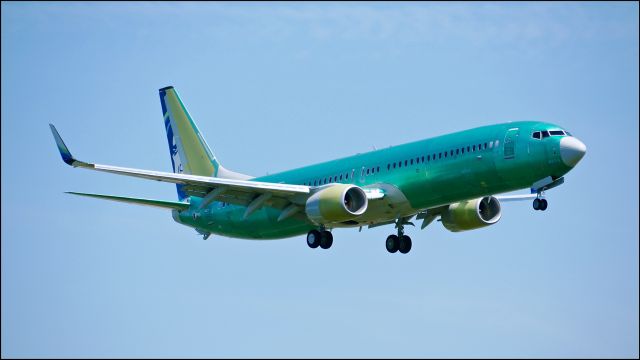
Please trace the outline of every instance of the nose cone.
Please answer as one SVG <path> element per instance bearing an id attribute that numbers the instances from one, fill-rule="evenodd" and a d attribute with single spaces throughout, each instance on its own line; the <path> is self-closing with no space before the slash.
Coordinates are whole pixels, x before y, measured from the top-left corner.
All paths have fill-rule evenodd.
<path id="1" fill-rule="evenodd" d="M 586 152 L 586 145 L 576 138 L 574 137 L 568 136 L 562 138 L 560 142 L 560 153 L 562 161 L 568 166 L 572 167 L 576 165 L 582 158 Z"/>

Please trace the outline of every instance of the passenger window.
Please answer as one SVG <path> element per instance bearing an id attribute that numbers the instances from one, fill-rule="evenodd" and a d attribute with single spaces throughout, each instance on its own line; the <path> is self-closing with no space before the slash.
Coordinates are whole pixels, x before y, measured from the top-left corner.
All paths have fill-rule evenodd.
<path id="1" fill-rule="evenodd" d="M 388 172 L 390 170 L 391 164 L 388 164 L 387 166 Z"/>
<path id="2" fill-rule="evenodd" d="M 380 172 L 380 168 L 378 165 L 376 172 L 380 173 L 378 172 Z"/>
<path id="3" fill-rule="evenodd" d="M 421 162 L 424 163 L 425 159 L 425 158 L 423 155 L 421 158 Z"/>
<path id="4" fill-rule="evenodd" d="M 459 155 L 459 149 L 456 149 L 456 155 Z"/>
<path id="5" fill-rule="evenodd" d="M 430 161 L 430 155 L 427 156 L 427 161 Z"/>
<path id="6" fill-rule="evenodd" d="M 470 146 L 466 146 L 468 147 L 466 148 L 467 152 L 470 152 Z"/>
<path id="7" fill-rule="evenodd" d="M 498 147 L 499 145 L 499 140 L 496 140 L 495 143 L 495 147 Z"/>
<path id="8" fill-rule="evenodd" d="M 366 175 L 369 175 L 369 169 L 366 170 Z"/>
<path id="9" fill-rule="evenodd" d="M 438 158 L 441 159 L 442 157 L 442 153 L 439 153 L 439 154 Z"/>
<path id="10" fill-rule="evenodd" d="M 475 152 L 476 148 L 475 150 L 475 145 L 472 146 L 472 151 Z"/>
<path id="11" fill-rule="evenodd" d="M 541 139 L 541 132 L 539 131 L 537 131 L 533 133 L 533 138 L 537 139 Z"/>
<path id="12" fill-rule="evenodd" d="M 413 159 L 411 159 L 410 162 L 411 165 L 413 165 Z"/>
<path id="13" fill-rule="evenodd" d="M 485 141 L 483 149 L 485 149 L 486 151 L 487 147 L 487 143 Z"/>
<path id="14" fill-rule="evenodd" d="M 408 165 L 408 161 L 406 159 L 404 163 L 405 167 Z"/>
<path id="15" fill-rule="evenodd" d="M 394 161 L 393 166 L 394 170 L 396 168 L 396 164 Z"/>

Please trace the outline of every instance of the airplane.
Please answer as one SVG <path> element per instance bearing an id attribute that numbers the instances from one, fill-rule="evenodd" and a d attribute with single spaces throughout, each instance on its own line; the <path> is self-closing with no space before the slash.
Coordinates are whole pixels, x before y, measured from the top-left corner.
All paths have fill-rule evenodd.
<path id="1" fill-rule="evenodd" d="M 332 230 L 338 228 L 370 228 L 393 224 L 396 232 L 388 236 L 384 244 L 388 252 L 407 254 L 412 248 L 412 239 L 404 233 L 407 225 L 415 226 L 411 219 L 422 220 L 421 230 L 437 219 L 448 231 L 458 232 L 476 229 L 495 224 L 502 218 L 501 201 L 532 200 L 534 210 L 545 211 L 549 205 L 544 192 L 563 184 L 565 176 L 586 154 L 585 144 L 561 127 L 550 123 L 535 121 L 520 121 L 484 126 L 359 154 L 269 175 L 255 177 L 232 171 L 224 167 L 214 155 L 173 86 L 158 89 L 170 153 L 173 173 L 120 167 L 83 162 L 73 157 L 54 126 L 49 124 L 63 162 L 74 167 L 177 184 L 178 201 L 170 201 L 87 193 L 67 192 L 76 195 L 169 209 L 175 222 L 194 228 L 205 240 L 212 234 L 245 239 L 280 239 L 306 234 L 307 245 L 311 248 L 329 249 L 333 243 Z M 519 195 L 499 195 L 528 188 L 530 193 Z"/>

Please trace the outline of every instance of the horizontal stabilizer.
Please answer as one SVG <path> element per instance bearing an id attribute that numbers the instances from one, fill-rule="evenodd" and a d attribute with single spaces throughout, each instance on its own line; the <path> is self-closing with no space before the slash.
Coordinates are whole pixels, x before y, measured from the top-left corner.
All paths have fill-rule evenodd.
<path id="1" fill-rule="evenodd" d="M 71 194 L 109 200 L 122 202 L 127 203 L 150 206 L 167 209 L 184 210 L 189 208 L 189 204 L 180 202 L 156 200 L 137 198 L 125 197 L 109 195 L 96 194 L 73 192 L 65 192 Z"/>

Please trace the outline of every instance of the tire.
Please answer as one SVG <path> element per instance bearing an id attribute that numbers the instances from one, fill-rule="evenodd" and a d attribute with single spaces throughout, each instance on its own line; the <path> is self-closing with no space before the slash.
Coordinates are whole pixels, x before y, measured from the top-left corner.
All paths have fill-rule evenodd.
<path id="1" fill-rule="evenodd" d="M 547 209 L 548 203 L 546 199 L 541 199 L 540 204 L 540 209 L 541 211 L 545 211 Z"/>
<path id="2" fill-rule="evenodd" d="M 332 245 L 333 241 L 333 237 L 330 231 L 323 231 L 321 232 L 320 243 L 320 247 L 323 249 L 329 249 Z"/>
<path id="3" fill-rule="evenodd" d="M 395 235 L 389 235 L 386 240 L 386 247 L 387 251 L 391 253 L 395 253 L 398 249 L 398 237 Z"/>
<path id="4" fill-rule="evenodd" d="M 540 210 L 540 199 L 537 198 L 533 200 L 533 209 L 536 210 Z"/>
<path id="5" fill-rule="evenodd" d="M 312 230 L 308 232 L 307 237 L 307 243 L 310 248 L 316 248 L 320 245 L 321 235 L 319 231 L 315 230 Z"/>
<path id="6" fill-rule="evenodd" d="M 400 239 L 398 246 L 400 253 L 404 254 L 408 253 L 411 249 L 412 245 L 412 242 L 410 237 L 406 235 L 403 235 Z"/>

